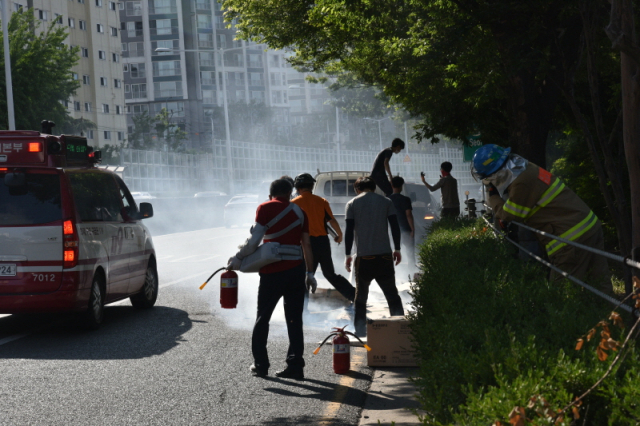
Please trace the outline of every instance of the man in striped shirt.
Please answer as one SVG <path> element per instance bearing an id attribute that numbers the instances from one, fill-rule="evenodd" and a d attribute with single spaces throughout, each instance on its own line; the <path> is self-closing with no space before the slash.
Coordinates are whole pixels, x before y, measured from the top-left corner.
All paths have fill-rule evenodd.
<path id="1" fill-rule="evenodd" d="M 489 194 L 488 201 L 496 219 L 523 223 L 533 228 L 595 249 L 604 250 L 604 243 L 602 227 L 597 217 L 585 203 L 570 189 L 556 177 L 544 169 L 515 154 L 510 154 L 510 148 L 503 148 L 496 145 L 484 145 L 474 154 L 472 174 L 486 185 Z M 536 234 L 539 241 L 545 248 L 551 263 L 562 270 L 583 281 L 588 275 L 598 285 L 600 290 L 608 294 L 613 294 L 611 281 L 606 258 L 540 234 Z M 557 279 L 563 276 L 557 272 L 552 270 L 552 279 Z"/>

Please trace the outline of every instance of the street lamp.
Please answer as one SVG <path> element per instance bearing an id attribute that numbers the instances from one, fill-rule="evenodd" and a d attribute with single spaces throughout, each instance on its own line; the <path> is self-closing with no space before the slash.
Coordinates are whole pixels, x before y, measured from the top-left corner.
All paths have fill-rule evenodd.
<path id="1" fill-rule="evenodd" d="M 380 150 L 384 149 L 383 148 L 382 140 L 381 135 L 381 122 L 389 118 L 390 117 L 385 117 L 381 119 L 364 118 L 364 120 L 376 121 L 378 124 L 379 136 Z"/>
<path id="2" fill-rule="evenodd" d="M 157 52 L 189 52 L 193 53 L 206 52 L 219 52 L 221 56 L 222 88 L 226 138 L 226 149 L 228 164 L 229 186 L 229 192 L 233 196 L 234 176 L 232 157 L 231 143 L 227 96 L 226 87 L 226 78 L 224 52 L 241 49 L 243 47 L 238 47 L 222 49 L 175 49 L 159 47 L 154 50 Z M 215 145 L 213 148 L 213 152 L 215 152 Z"/>
<path id="3" fill-rule="evenodd" d="M 5 71 L 6 90 L 8 115 L 8 124 L 9 130 L 16 130 L 15 123 L 14 107 L 12 85 L 11 66 L 9 45 L 8 26 L 9 5 L 12 4 L 7 0 L 2 1 L 2 20 L 3 42 L 4 51 Z"/>

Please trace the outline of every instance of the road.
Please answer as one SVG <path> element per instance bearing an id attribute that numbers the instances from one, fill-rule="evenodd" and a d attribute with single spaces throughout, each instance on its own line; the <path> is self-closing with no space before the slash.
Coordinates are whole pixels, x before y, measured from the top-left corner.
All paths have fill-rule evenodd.
<path id="1" fill-rule="evenodd" d="M 323 307 L 312 301 L 309 315 L 305 320 L 306 358 L 305 381 L 277 379 L 272 374 L 283 368 L 288 342 L 282 307 L 278 306 L 273 316 L 268 347 L 272 365 L 269 378 L 253 378 L 248 369 L 252 363 L 250 340 L 255 315 L 258 274 L 240 274 L 238 309 L 220 309 L 217 276 L 201 291 L 199 287 L 212 271 L 224 265 L 247 235 L 247 228 L 237 229 L 214 228 L 153 237 L 159 262 L 160 292 L 155 308 L 147 311 L 134 310 L 128 300 L 106 306 L 104 327 L 94 332 L 79 331 L 73 315 L 1 316 L 0 328 L 0 425 L 305 425 L 357 425 L 373 371 L 367 367 L 364 349 L 356 348 L 352 351 L 352 372 L 343 376 L 333 374 L 331 363 L 331 346 L 324 347 L 316 356 L 312 352 L 333 326 L 347 324 L 344 320 L 335 320 L 339 309 Z"/>

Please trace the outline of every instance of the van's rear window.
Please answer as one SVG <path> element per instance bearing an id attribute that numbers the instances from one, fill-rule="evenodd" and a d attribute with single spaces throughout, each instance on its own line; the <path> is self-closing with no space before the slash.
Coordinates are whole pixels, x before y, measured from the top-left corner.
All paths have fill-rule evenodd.
<path id="1" fill-rule="evenodd" d="M 350 179 L 347 184 L 347 180 L 334 180 L 325 182 L 324 191 L 324 196 L 353 196 L 357 195 L 353 186 L 356 180 L 354 179 Z"/>
<path id="2" fill-rule="evenodd" d="M 62 218 L 60 178 L 58 174 L 25 173 L 24 185 L 9 187 L 5 181 L 6 172 L 0 172 L 0 226 L 43 224 L 61 220 Z"/>

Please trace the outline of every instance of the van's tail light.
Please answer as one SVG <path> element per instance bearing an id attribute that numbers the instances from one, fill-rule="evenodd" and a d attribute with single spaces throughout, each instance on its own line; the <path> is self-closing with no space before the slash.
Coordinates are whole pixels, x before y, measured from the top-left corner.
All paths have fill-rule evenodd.
<path id="1" fill-rule="evenodd" d="M 43 146 L 41 142 L 29 142 L 28 145 L 28 152 L 33 153 L 42 152 L 43 150 Z"/>
<path id="2" fill-rule="evenodd" d="M 63 268 L 72 268 L 76 266 L 78 262 L 79 250 L 79 241 L 77 232 L 72 220 L 67 220 L 63 222 Z"/>
<path id="3" fill-rule="evenodd" d="M 423 218 L 426 220 L 433 220 L 434 218 L 434 216 L 432 215 L 427 215 Z"/>

